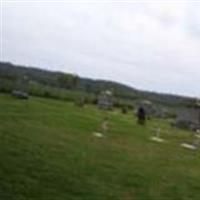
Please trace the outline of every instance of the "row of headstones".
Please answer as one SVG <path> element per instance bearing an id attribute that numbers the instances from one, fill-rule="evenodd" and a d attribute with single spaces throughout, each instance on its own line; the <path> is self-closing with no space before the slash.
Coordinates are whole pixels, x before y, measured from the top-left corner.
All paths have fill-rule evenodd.
<path id="1" fill-rule="evenodd" d="M 194 133 L 194 138 L 192 143 L 191 144 L 187 143 L 181 143 L 180 146 L 187 149 L 196 150 L 200 147 L 200 130 L 197 130 L 195 134 Z M 93 135 L 100 138 L 104 137 L 107 132 L 109 128 L 108 121 L 106 118 L 102 123 L 100 128 L 101 130 L 101 132 L 94 132 Z M 154 135 L 150 137 L 150 140 L 156 142 L 161 143 L 165 143 L 166 141 L 166 140 L 160 137 L 161 133 L 161 128 L 156 128 L 158 129 L 154 130 Z"/>
<path id="2" fill-rule="evenodd" d="M 196 150 L 200 147 L 200 130 L 197 130 L 195 134 L 194 133 L 194 138 L 192 142 L 193 143 L 181 143 L 180 146 L 187 149 Z M 161 129 L 159 128 L 157 128 L 155 136 L 150 137 L 150 140 L 161 143 L 163 143 L 167 141 L 165 140 L 160 137 L 161 131 Z"/>

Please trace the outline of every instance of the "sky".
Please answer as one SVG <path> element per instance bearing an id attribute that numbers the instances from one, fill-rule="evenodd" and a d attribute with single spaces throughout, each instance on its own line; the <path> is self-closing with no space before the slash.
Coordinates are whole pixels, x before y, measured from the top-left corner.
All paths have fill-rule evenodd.
<path id="1" fill-rule="evenodd" d="M 80 76 L 100 79 L 111 80 L 126 84 L 135 88 L 144 90 L 200 97 L 200 1 L 185 0 L 163 1 L 165 0 L 144 1 L 90 0 L 57 1 L 37 0 L 33 1 L 27 0 L 0 0 L 1 10 L 1 49 L 0 60 L 22 65 L 39 67 L 44 69 L 74 73 Z"/>

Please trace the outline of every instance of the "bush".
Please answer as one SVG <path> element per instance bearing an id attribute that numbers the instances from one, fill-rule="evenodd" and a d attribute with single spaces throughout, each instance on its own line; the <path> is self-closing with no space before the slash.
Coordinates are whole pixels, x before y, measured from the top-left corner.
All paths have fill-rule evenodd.
<path id="1" fill-rule="evenodd" d="M 123 114 L 127 114 L 128 112 L 128 107 L 127 106 L 123 106 L 121 109 L 121 111 Z"/>
<path id="2" fill-rule="evenodd" d="M 9 93 L 14 89 L 14 85 L 15 85 L 12 81 L 8 80 L 0 79 L 0 91 L 5 93 Z"/>
<path id="3" fill-rule="evenodd" d="M 84 107 L 86 103 L 85 98 L 80 98 L 75 101 L 75 106 L 80 107 Z"/>

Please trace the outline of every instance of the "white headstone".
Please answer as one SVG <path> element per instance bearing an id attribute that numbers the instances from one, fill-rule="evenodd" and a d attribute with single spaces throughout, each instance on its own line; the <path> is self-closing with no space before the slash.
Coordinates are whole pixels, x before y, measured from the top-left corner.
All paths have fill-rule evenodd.
<path id="1" fill-rule="evenodd" d="M 103 134 L 98 132 L 94 132 L 93 134 L 94 136 L 99 138 L 103 138 L 105 136 Z"/>
<path id="2" fill-rule="evenodd" d="M 155 136 L 150 137 L 150 141 L 151 139 L 152 141 L 161 143 L 165 142 L 165 140 L 161 138 L 160 139 L 160 134 L 161 130 L 160 127 L 156 129 L 156 133 Z"/>
<path id="3" fill-rule="evenodd" d="M 195 146 L 190 144 L 184 143 L 183 143 L 180 145 L 184 148 L 192 150 L 196 150 L 198 148 Z"/>
<path id="4" fill-rule="evenodd" d="M 150 138 L 150 140 L 161 143 L 165 142 L 165 140 L 161 138 L 153 136 L 153 137 Z"/>

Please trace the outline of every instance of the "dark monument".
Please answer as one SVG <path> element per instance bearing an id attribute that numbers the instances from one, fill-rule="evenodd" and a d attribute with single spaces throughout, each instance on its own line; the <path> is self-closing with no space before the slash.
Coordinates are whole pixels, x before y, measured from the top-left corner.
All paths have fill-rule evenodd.
<path id="1" fill-rule="evenodd" d="M 137 112 L 138 124 L 143 125 L 145 124 L 146 118 L 146 112 L 144 108 L 143 107 L 139 107 Z"/>

